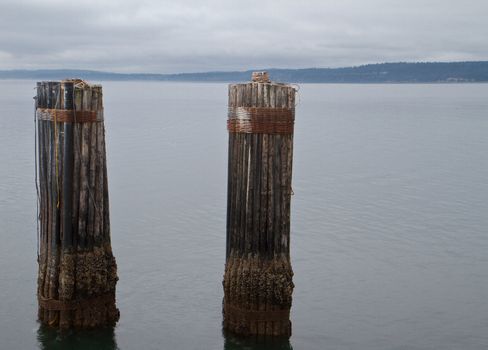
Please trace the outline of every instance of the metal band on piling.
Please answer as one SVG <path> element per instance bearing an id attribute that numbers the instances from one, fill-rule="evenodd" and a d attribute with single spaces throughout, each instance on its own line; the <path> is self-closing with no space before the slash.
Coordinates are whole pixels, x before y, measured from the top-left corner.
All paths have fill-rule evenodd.
<path id="1" fill-rule="evenodd" d="M 38 108 L 36 111 L 36 113 L 38 120 L 56 121 L 57 122 L 72 123 L 103 122 L 103 113 L 98 111 L 88 111 L 84 110 L 80 111 L 68 110 L 60 109 Z"/>
<path id="2" fill-rule="evenodd" d="M 114 293 L 107 293 L 109 294 L 100 295 L 89 298 L 84 299 L 70 300 L 60 300 L 38 297 L 39 306 L 46 310 L 53 311 L 64 311 L 81 309 L 90 308 L 97 306 L 103 305 L 107 303 L 115 303 L 115 297 Z"/>
<path id="3" fill-rule="evenodd" d="M 290 309 L 272 310 L 266 310 L 262 311 L 245 309 L 231 304 L 225 304 L 225 309 L 226 311 L 239 319 L 248 321 L 259 322 L 277 322 L 289 320 L 290 314 Z"/>
<path id="4" fill-rule="evenodd" d="M 230 133 L 246 133 L 269 134 L 293 134 L 294 128 L 294 109 L 286 108 L 254 107 L 229 107 L 228 114 L 227 128 Z"/>

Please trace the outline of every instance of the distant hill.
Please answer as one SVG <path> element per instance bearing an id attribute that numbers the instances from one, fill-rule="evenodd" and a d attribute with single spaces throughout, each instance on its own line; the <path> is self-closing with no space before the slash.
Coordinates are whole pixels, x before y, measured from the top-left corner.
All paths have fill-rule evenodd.
<path id="1" fill-rule="evenodd" d="M 256 69 L 268 71 L 272 80 L 284 82 L 299 83 L 445 83 L 468 82 L 488 82 L 488 61 L 480 61 L 476 62 L 452 62 L 390 63 L 372 64 L 353 67 L 339 68 L 276 69 Z M 252 70 L 247 71 L 161 74 L 115 73 L 85 70 L 5 70 L 0 72 L 0 79 L 58 80 L 68 78 L 79 78 L 95 81 L 129 81 L 133 80 L 154 81 L 222 82 L 241 82 L 250 80 Z"/>

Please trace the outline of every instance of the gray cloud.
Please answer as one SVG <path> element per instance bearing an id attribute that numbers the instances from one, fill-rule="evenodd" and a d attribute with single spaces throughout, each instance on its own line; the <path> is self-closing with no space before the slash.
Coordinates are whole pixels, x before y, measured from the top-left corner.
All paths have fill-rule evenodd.
<path id="1" fill-rule="evenodd" d="M 488 4 L 487 0 L 401 0 L 320 0 L 288 1 L 251 0 L 244 2 L 217 0 L 198 1 L 134 0 L 89 0 L 74 2 L 59 0 L 0 0 L 0 69 L 73 68 L 128 72 L 157 72 L 162 73 L 219 70 L 240 70 L 263 67 L 332 67 L 389 61 L 446 60 L 488 60 L 488 27 L 486 23 Z"/>

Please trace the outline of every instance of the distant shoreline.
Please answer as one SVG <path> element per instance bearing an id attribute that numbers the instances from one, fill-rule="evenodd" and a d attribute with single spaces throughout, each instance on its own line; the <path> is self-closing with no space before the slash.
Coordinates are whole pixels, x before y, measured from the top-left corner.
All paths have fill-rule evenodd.
<path id="1" fill-rule="evenodd" d="M 369 85 L 373 86 L 386 85 L 454 85 L 483 85 L 488 84 L 488 81 L 460 82 L 447 82 L 443 81 L 431 82 L 291 82 L 285 81 L 286 84 L 309 85 Z M 157 83 L 180 84 L 228 84 L 241 83 L 245 81 L 209 81 L 197 80 L 193 81 L 189 80 L 182 81 L 162 80 L 140 80 L 134 79 L 126 80 L 94 79 L 92 78 L 88 79 L 82 78 L 85 80 L 92 83 L 102 83 L 106 82 L 115 83 L 125 83 L 129 82 L 140 83 Z M 41 79 L 29 78 L 0 78 L 0 82 L 31 81 L 31 82 L 48 81 L 55 81 L 73 78 L 68 76 L 63 78 Z"/>
<path id="2" fill-rule="evenodd" d="M 257 69 L 242 71 L 192 73 L 165 74 L 141 73 L 120 73 L 86 70 L 62 69 L 38 70 L 0 70 L 0 80 L 58 80 L 68 78 L 79 78 L 91 81 L 140 81 L 171 82 L 204 82 L 227 83 L 249 81 L 253 70 L 268 70 L 271 80 L 275 81 L 295 83 L 346 84 L 457 84 L 488 83 L 488 61 L 477 61 L 475 62 L 449 62 L 389 63 L 371 64 L 353 67 L 337 68 L 271 69 Z"/>

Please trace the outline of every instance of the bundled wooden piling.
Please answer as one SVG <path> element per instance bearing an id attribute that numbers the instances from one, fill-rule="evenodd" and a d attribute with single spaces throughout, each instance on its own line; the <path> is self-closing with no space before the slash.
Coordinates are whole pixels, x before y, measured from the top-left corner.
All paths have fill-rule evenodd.
<path id="1" fill-rule="evenodd" d="M 38 316 L 42 323 L 59 328 L 89 328 L 114 325 L 120 316 L 115 304 L 115 291 L 117 279 L 116 262 L 111 250 L 108 194 L 102 90 L 101 86 L 88 84 L 80 80 L 66 80 L 59 82 L 41 82 L 37 84 L 36 111 L 38 130 L 38 168 L 40 212 L 38 294 L 39 311 Z"/>
<path id="2" fill-rule="evenodd" d="M 266 72 L 253 73 L 253 81 L 245 84 L 229 85 L 229 105 L 228 120 L 229 144 L 226 265 L 223 284 L 224 288 L 223 318 L 224 329 L 244 335 L 291 336 L 290 311 L 294 286 L 292 280 L 293 274 L 290 261 L 290 210 L 292 167 L 293 133 L 295 101 L 295 89 L 289 85 L 270 83 Z"/>

